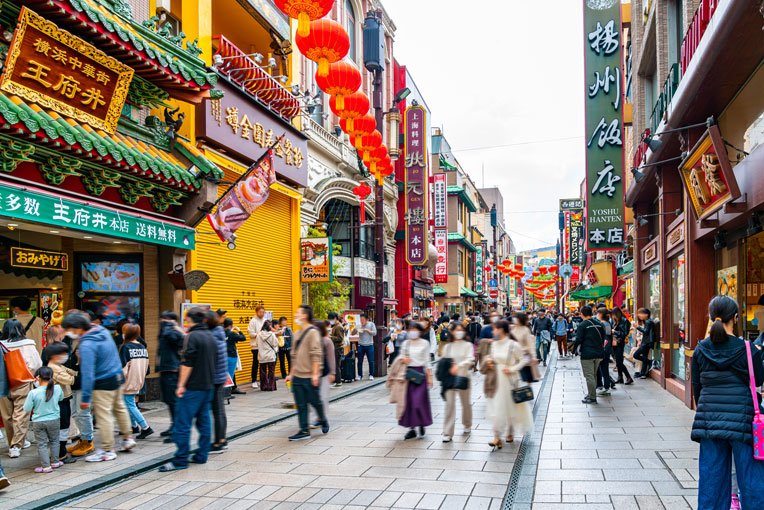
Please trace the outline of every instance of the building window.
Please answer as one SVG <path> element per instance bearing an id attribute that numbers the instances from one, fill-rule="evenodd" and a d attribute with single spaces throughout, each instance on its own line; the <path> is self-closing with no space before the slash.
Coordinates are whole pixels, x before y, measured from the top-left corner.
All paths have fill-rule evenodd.
<path id="1" fill-rule="evenodd" d="M 467 254 L 468 264 L 468 275 L 470 278 L 474 278 L 475 274 L 475 269 L 474 258 L 473 256 L 471 253 Z"/>
<path id="2" fill-rule="evenodd" d="M 352 237 L 350 225 L 351 217 L 353 206 L 341 200 L 330 200 L 324 208 L 324 220 L 327 225 L 326 231 L 328 236 L 331 236 L 333 244 L 339 245 L 341 250 L 340 255 L 348 258 L 351 254 L 350 245 Z"/>
<path id="3" fill-rule="evenodd" d="M 367 297 L 374 297 L 375 295 L 376 287 L 375 289 L 376 283 L 374 280 L 363 278 L 359 278 L 359 292 L 360 296 Z"/>
<path id="4" fill-rule="evenodd" d="M 346 29 L 349 37 L 350 43 L 350 47 L 348 55 L 354 62 L 356 59 L 356 35 L 355 26 L 356 20 L 354 11 L 351 0 L 346 0 L 346 4 L 347 20 Z"/>
<path id="5" fill-rule="evenodd" d="M 464 272 L 464 257 L 462 249 L 458 249 L 457 254 L 458 274 L 463 276 Z"/>

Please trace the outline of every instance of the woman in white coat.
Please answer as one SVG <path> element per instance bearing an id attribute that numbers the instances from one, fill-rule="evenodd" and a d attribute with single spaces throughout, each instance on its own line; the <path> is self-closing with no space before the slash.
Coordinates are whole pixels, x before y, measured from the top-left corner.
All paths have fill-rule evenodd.
<path id="1" fill-rule="evenodd" d="M 445 393 L 446 403 L 442 440 L 444 443 L 451 442 L 453 438 L 456 418 L 456 399 L 459 398 L 462 406 L 462 421 L 465 435 L 470 433 L 472 424 L 471 387 L 471 370 L 474 365 L 474 346 L 463 325 L 457 324 L 452 327 L 450 333 L 453 340 L 445 347 L 443 352 L 444 358 L 449 358 L 453 361 L 449 373 L 455 377 L 467 378 L 468 384 L 465 389 L 447 389 Z"/>
<path id="2" fill-rule="evenodd" d="M 487 414 L 492 421 L 494 433 L 494 441 L 488 444 L 498 449 L 502 447 L 502 437 L 506 435 L 509 441 L 510 426 L 514 434 L 521 435 L 531 430 L 533 423 L 530 404 L 526 402 L 516 404 L 513 399 L 512 391 L 525 385 L 520 376 L 520 371 L 529 361 L 521 345 L 512 338 L 508 321 L 500 320 L 494 324 L 493 331 L 495 341 L 491 345 L 490 353 L 487 360 L 489 368 L 496 371 L 496 392 L 492 398 L 487 399 Z"/>

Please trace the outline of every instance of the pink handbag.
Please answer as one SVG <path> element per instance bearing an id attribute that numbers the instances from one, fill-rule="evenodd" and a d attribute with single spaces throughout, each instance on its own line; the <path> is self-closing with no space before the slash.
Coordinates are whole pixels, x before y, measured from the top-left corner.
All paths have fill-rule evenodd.
<path id="1" fill-rule="evenodd" d="M 747 358 L 751 392 L 753 401 L 755 414 L 752 425 L 753 446 L 754 454 L 754 458 L 758 460 L 764 460 L 764 418 L 760 413 L 759 405 L 756 390 L 756 386 L 754 378 L 753 362 L 751 353 L 750 342 L 744 341 L 747 353 Z"/>

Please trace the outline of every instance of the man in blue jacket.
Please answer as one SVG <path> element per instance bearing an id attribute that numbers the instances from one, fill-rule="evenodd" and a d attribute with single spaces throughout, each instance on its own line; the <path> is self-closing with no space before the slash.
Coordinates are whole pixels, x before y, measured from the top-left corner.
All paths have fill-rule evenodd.
<path id="1" fill-rule="evenodd" d="M 89 409 L 92 404 L 101 434 L 101 447 L 85 459 L 89 462 L 97 462 L 117 459 L 114 446 L 114 425 L 113 418 L 117 419 L 120 431 L 121 439 L 119 451 L 127 451 L 135 447 L 129 415 L 124 404 L 122 388 L 124 381 L 122 366 L 114 341 L 108 331 L 101 326 L 91 323 L 89 315 L 79 311 L 67 313 L 62 322 L 62 326 L 73 340 L 79 339 L 78 355 L 79 353 L 82 397 L 80 409 Z"/>

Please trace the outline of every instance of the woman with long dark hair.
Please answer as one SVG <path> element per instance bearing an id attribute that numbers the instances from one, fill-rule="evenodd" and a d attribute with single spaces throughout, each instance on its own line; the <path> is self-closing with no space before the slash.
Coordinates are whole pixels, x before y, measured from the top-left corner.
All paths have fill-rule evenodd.
<path id="1" fill-rule="evenodd" d="M 651 317 L 651 311 L 647 308 L 640 308 L 637 313 L 638 324 L 636 328 L 642 335 L 641 345 L 634 354 L 634 359 L 640 361 L 642 365 L 640 371 L 634 375 L 637 378 L 646 378 L 651 368 L 651 362 L 649 358 L 649 354 L 657 340 L 657 336 L 655 330 L 655 324 Z"/>
<path id="2" fill-rule="evenodd" d="M 406 393 L 406 403 L 405 410 L 399 421 L 399 425 L 410 428 L 403 439 L 411 439 L 417 436 L 417 427 L 420 436 L 425 436 L 425 428 L 433 423 L 429 394 L 429 390 L 432 386 L 433 382 L 432 370 L 429 366 L 430 359 L 429 352 L 429 342 L 421 337 L 424 332 L 424 327 L 417 321 L 411 321 L 407 335 L 407 339 L 401 346 L 402 363 L 407 366 L 407 372 L 412 372 L 412 377 L 407 376 L 408 382 Z M 418 381 L 413 380 L 414 372 L 419 373 Z"/>
<path id="3" fill-rule="evenodd" d="M 624 351 L 628 336 L 631 329 L 631 324 L 625 316 L 620 308 L 616 307 L 612 309 L 612 318 L 614 326 L 613 333 L 613 356 L 615 360 L 618 377 L 616 383 L 621 384 L 630 385 L 634 382 L 624 363 Z M 624 383 L 624 375 L 626 379 Z"/>
<path id="4" fill-rule="evenodd" d="M 741 497 L 741 507 L 748 509 L 764 509 L 764 460 L 754 459 L 752 449 L 753 441 L 752 426 L 755 410 L 750 381 L 752 377 L 756 388 L 764 383 L 764 369 L 762 351 L 754 345 L 734 335 L 735 325 L 739 318 L 737 302 L 726 296 L 715 296 L 709 304 L 709 316 L 712 321 L 709 337 L 701 341 L 694 350 L 692 361 L 692 385 L 697 408 L 690 439 L 700 443 L 698 510 L 725 510 L 730 508 L 731 480 L 731 460 L 734 456 L 736 474 Z M 761 397 L 755 392 L 756 406 L 761 407 Z M 751 365 L 753 373 L 748 370 Z"/>

